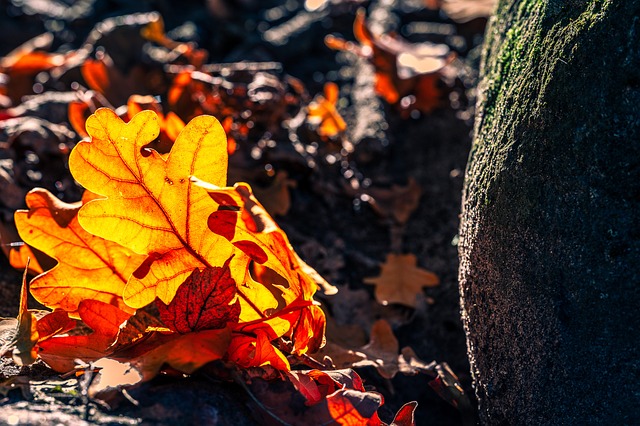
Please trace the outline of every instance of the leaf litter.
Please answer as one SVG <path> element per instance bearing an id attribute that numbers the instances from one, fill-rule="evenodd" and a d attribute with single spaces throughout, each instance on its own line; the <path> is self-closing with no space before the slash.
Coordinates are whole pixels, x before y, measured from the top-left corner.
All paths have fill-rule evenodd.
<path id="1" fill-rule="evenodd" d="M 389 321 L 368 319 L 361 325 L 338 323 L 329 314 L 342 294 L 296 254 L 286 234 L 269 215 L 299 214 L 300 200 L 291 194 L 301 183 L 326 173 L 320 166 L 343 165 L 335 194 L 364 201 L 390 228 L 392 259 L 403 245 L 405 229 L 422 196 L 420 186 L 410 176 L 406 189 L 387 182 L 376 188 L 357 166 L 359 147 L 350 140 L 343 99 L 337 84 L 331 82 L 313 99 L 301 81 L 285 74 L 278 63 L 206 64 L 208 52 L 166 34 L 159 14 L 142 14 L 128 20 L 107 20 L 92 33 L 82 49 L 57 53 L 49 36 L 33 39 L 1 62 L 10 79 L 36 82 L 13 86 L 23 91 L 8 95 L 2 120 L 34 119 L 36 109 L 24 109 L 20 102 L 37 84 L 36 74 L 66 85 L 75 68 L 86 86 L 71 84 L 76 101 L 44 104 L 47 121 L 41 122 L 48 139 L 37 141 L 23 130 L 7 143 L 9 174 L 23 161 L 29 180 L 5 173 L 0 201 L 11 226 L 14 208 L 27 205 L 14 216 L 22 241 L 1 234 L 13 266 L 23 268 L 32 255 L 44 260 L 45 268 L 32 267 L 33 275 L 46 270 L 31 282 L 32 293 L 48 310 L 28 314 L 23 296 L 18 320 L 3 320 L 2 334 L 20 363 L 29 364 L 35 355 L 59 372 L 80 374 L 87 399 L 114 403 L 114 395 L 127 395 L 162 371 L 191 374 L 214 362 L 222 363 L 238 385 L 250 369 L 273 367 L 277 373 L 260 373 L 253 379 L 266 382 L 266 393 L 247 387 L 263 412 L 273 384 L 288 383 L 307 400 L 306 418 L 321 418 L 341 424 L 381 424 L 377 413 L 384 399 L 353 383 L 330 378 L 334 361 L 330 355 L 314 355 L 324 344 L 325 316 L 313 294 L 329 307 L 327 314 L 333 328 L 352 327 L 341 339 L 328 334 L 326 347 L 356 355 L 353 361 L 341 361 L 345 368 L 375 367 L 384 378 L 398 374 L 426 374 L 440 380 L 434 385 L 446 399 L 465 406 L 466 395 L 445 389 L 460 389 L 452 372 L 421 362 L 411 348 L 400 349 Z M 355 16 L 354 32 L 362 45 L 377 48 L 379 58 L 398 56 L 398 77 L 377 59 L 379 96 L 403 110 L 431 113 L 442 106 L 442 91 L 431 104 L 394 102 L 393 91 L 416 95 L 398 82 L 440 70 L 425 70 L 405 59 L 422 55 L 425 46 L 413 46 L 394 36 L 373 36 L 359 11 Z M 125 73 L 119 52 L 108 45 L 120 32 L 139 35 L 154 47 L 161 70 L 136 66 Z M 421 285 L 397 300 L 392 295 L 416 274 L 432 286 L 438 279 L 416 268 L 415 256 L 395 283 L 382 277 L 375 279 L 378 303 L 420 308 Z M 398 410 L 392 424 L 414 424 L 415 402 Z M 62 166 L 50 173 L 40 166 L 48 156 L 69 164 L 73 177 Z M 320 252 L 338 257 L 325 264 L 345 268 L 354 262 L 321 246 Z M 369 343 L 355 338 L 356 348 L 347 347 L 350 333 L 369 335 Z M 73 179 L 88 189 L 82 201 L 74 204 L 59 200 L 77 200 L 82 192 Z M 389 93 L 381 92 L 385 79 L 396 83 Z M 378 262 L 360 257 L 355 261 L 370 268 Z M 432 56 L 448 66 L 447 52 Z M 287 418 L 268 407 L 269 417 Z M 58 260 L 56 268 L 40 250 Z M 388 288 L 388 295 L 379 297 L 377 288 Z M 84 280 L 63 284 L 70 275 Z M 18 349 L 10 333 L 24 341 Z M 36 188 L 54 178 L 47 190 Z M 233 176 L 240 176 L 250 184 L 237 183 Z M 202 113 L 215 115 L 218 119 L 199 117 Z M 168 97 L 148 96 L 165 91 Z M 164 74 L 163 84 L 153 79 Z"/>

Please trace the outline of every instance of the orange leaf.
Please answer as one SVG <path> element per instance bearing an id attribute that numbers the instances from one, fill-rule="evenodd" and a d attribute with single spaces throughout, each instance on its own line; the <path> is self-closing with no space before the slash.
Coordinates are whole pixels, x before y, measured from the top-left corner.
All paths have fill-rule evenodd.
<path id="1" fill-rule="evenodd" d="M 148 350 L 132 358 L 115 355 L 95 361 L 91 365 L 99 370 L 89 389 L 90 396 L 95 396 L 102 392 L 132 386 L 155 377 L 165 364 L 182 373 L 190 374 L 209 362 L 221 359 L 229 345 L 230 335 L 228 328 L 216 330 L 206 330 L 180 335 L 165 335 L 157 334 L 151 337 L 145 344 Z"/>
<path id="2" fill-rule="evenodd" d="M 57 259 L 59 263 L 52 269 L 34 279 L 31 284 L 31 292 L 38 301 L 51 308 L 60 308 L 74 315 L 81 300 L 93 299 L 113 304 L 125 310 L 132 312 L 123 302 L 121 295 L 128 277 L 142 261 L 142 257 L 115 243 L 90 234 L 78 224 L 77 213 L 81 203 L 68 204 L 59 200 L 45 189 L 36 188 L 27 194 L 26 201 L 29 210 L 20 210 L 15 213 L 15 222 L 23 240 L 34 247 Z"/>
<path id="3" fill-rule="evenodd" d="M 226 181 L 227 160 L 225 135 L 220 125 L 214 117 L 200 116 L 191 121 L 180 134 L 166 159 L 155 151 L 142 148 L 158 136 L 160 129 L 157 115 L 151 111 L 142 111 L 125 124 L 112 110 L 100 109 L 87 120 L 87 128 L 92 140 L 80 142 L 72 151 L 69 162 L 72 174 L 84 187 L 107 197 L 87 204 L 79 211 L 79 222 L 91 233 L 113 240 L 134 251 L 149 256 L 129 280 L 124 290 L 124 299 L 130 306 L 138 308 L 146 305 L 158 297 L 167 304 L 172 300 L 178 287 L 195 269 L 222 265 L 234 251 L 233 246 L 221 243 L 224 239 L 211 233 L 207 227 L 207 217 L 217 206 L 202 188 L 192 184 L 190 177 L 196 174 L 216 185 L 224 185 Z"/>
<path id="4" fill-rule="evenodd" d="M 132 360 L 132 364 L 136 366 L 143 374 L 144 380 L 148 380 L 157 374 L 164 363 L 183 373 L 190 374 L 205 364 L 222 358 L 227 350 L 231 339 L 231 334 L 228 328 L 212 330 L 203 330 L 180 335 L 179 334 L 167 335 L 157 334 L 145 343 L 150 350 L 141 354 Z"/>
<path id="5" fill-rule="evenodd" d="M 58 334 L 60 334 L 75 328 L 76 322 L 68 316 L 67 312 L 60 310 L 56 310 L 56 311 L 49 313 L 37 321 L 38 341 L 41 342 Z"/>
<path id="6" fill-rule="evenodd" d="M 286 358 L 281 351 L 277 349 L 272 345 L 266 332 L 262 330 L 255 330 L 256 337 L 245 335 L 234 336 L 230 344 L 227 355 L 229 360 L 244 368 L 270 365 L 279 370 L 290 370 L 289 364 Z"/>
<path id="7" fill-rule="evenodd" d="M 95 332 L 88 334 L 79 334 L 75 333 L 71 335 L 55 336 L 38 343 L 39 351 L 37 355 L 53 369 L 58 372 L 66 372 L 72 370 L 76 364 L 76 359 L 86 363 L 103 357 L 111 352 L 111 347 L 119 330 L 119 326 L 127 320 L 130 315 L 116 307 L 103 302 L 91 300 L 85 300 L 80 303 L 78 311 L 83 322 Z M 77 333 L 84 331 L 81 327 Z"/>
<path id="8" fill-rule="evenodd" d="M 236 295 L 236 285 L 229 272 L 229 260 L 221 267 L 206 268 L 201 272 L 196 268 L 186 281 L 178 288 L 175 298 L 167 305 L 158 299 L 156 304 L 158 308 L 160 317 L 163 323 L 171 329 L 182 334 L 205 329 L 217 329 L 224 328 L 230 322 L 234 323 L 238 321 L 240 310 L 240 306 L 237 300 L 231 304 Z"/>
<path id="9" fill-rule="evenodd" d="M 81 72 L 83 77 L 90 88 L 104 95 L 105 95 L 110 88 L 111 83 L 107 66 L 102 60 L 95 60 L 87 57 L 81 68 Z"/>
<path id="10" fill-rule="evenodd" d="M 327 82 L 324 87 L 324 96 L 317 96 L 314 100 L 308 107 L 308 120 L 313 124 L 318 125 L 318 133 L 324 137 L 332 138 L 346 131 L 346 123 L 337 110 L 336 105 L 338 98 L 338 86 L 332 82 Z"/>
<path id="11" fill-rule="evenodd" d="M 165 118 L 164 125 L 164 129 L 168 138 L 172 141 L 176 140 L 180 132 L 184 129 L 185 125 L 183 121 L 178 115 L 173 112 L 169 112 Z"/>
<path id="12" fill-rule="evenodd" d="M 417 260 L 415 255 L 411 254 L 402 255 L 400 254 L 388 254 L 385 262 L 382 266 L 380 276 L 373 278 L 365 278 L 363 282 L 376 286 L 375 293 L 376 299 L 380 304 L 385 305 L 392 303 L 397 303 L 412 307 L 416 307 L 416 297 L 423 295 L 422 288 L 435 286 L 439 284 L 439 280 L 437 276 L 431 272 L 421 268 L 417 267 Z"/>
<path id="13" fill-rule="evenodd" d="M 82 300 L 78 307 L 78 311 L 83 322 L 91 328 L 96 333 L 106 337 L 105 338 L 113 341 L 117 335 L 122 324 L 129 319 L 131 315 L 120 309 L 112 305 L 95 300 Z"/>
<path id="14" fill-rule="evenodd" d="M 73 370 L 76 365 L 76 359 L 85 362 L 89 362 L 105 356 L 108 348 L 112 342 L 104 336 L 96 334 L 90 334 L 88 335 L 79 335 L 55 336 L 38 343 L 38 357 L 44 361 L 52 369 L 60 373 L 65 373 Z"/>
<path id="15" fill-rule="evenodd" d="M 363 392 L 350 389 L 340 389 L 326 397 L 326 406 L 332 419 L 338 424 L 344 426 L 361 426 L 363 425 L 378 426 L 382 424 L 377 414 L 377 409 L 382 405 L 383 401 L 382 396 L 373 392 Z"/>
<path id="16" fill-rule="evenodd" d="M 71 125 L 76 133 L 82 138 L 88 137 L 88 134 L 85 129 L 85 124 L 86 120 L 89 115 L 89 106 L 87 103 L 79 101 L 71 101 L 68 106 L 68 118 Z"/>
<path id="17" fill-rule="evenodd" d="M 29 246 L 25 244 L 22 244 L 18 246 L 11 246 L 9 249 L 9 261 L 12 267 L 19 269 L 25 269 L 28 265 L 28 272 L 33 275 L 37 275 L 44 272 L 37 260 L 33 252 Z"/>

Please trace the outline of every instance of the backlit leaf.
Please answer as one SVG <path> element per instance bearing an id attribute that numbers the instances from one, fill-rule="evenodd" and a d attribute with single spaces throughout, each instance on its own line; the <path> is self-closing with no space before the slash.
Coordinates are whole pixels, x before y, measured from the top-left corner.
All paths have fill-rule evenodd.
<path id="1" fill-rule="evenodd" d="M 414 414 L 418 404 L 416 401 L 412 401 L 403 405 L 400 409 L 396 414 L 390 426 L 415 426 L 415 421 Z"/>
<path id="2" fill-rule="evenodd" d="M 29 244 L 58 260 L 58 264 L 52 269 L 34 279 L 31 284 L 32 295 L 40 302 L 53 309 L 60 308 L 75 315 L 79 302 L 88 298 L 113 304 L 122 309 L 132 312 L 124 303 L 121 296 L 128 277 L 142 261 L 143 257 L 118 244 L 90 234 L 78 224 L 77 212 L 82 203 L 69 204 L 62 202 L 45 189 L 37 188 L 27 193 L 26 202 L 29 210 L 20 210 L 15 213 L 15 222 L 23 240 Z M 86 193 L 85 204 L 91 196 Z"/>
<path id="3" fill-rule="evenodd" d="M 236 297 L 236 285 L 229 272 L 229 260 L 221 267 L 206 268 L 201 272 L 196 268 L 186 281 L 179 287 L 173 300 L 167 305 L 161 301 L 157 301 L 157 305 L 162 322 L 171 329 L 182 334 L 205 329 L 217 329 L 224 328 L 229 322 L 236 323 L 240 313 L 240 306 L 238 302 L 231 303 Z"/>
<path id="4" fill-rule="evenodd" d="M 70 168 L 75 178 L 87 188 L 108 198 L 87 203 L 79 213 L 79 222 L 91 233 L 113 240 L 138 253 L 147 255 L 147 259 L 133 275 L 124 290 L 124 299 L 132 307 L 142 307 L 159 297 L 165 304 L 171 301 L 178 287 L 195 269 L 221 265 L 232 255 L 232 245 L 219 244 L 223 239 L 211 233 L 207 227 L 207 219 L 217 206 L 204 190 L 192 184 L 189 177 L 196 174 L 217 185 L 225 185 L 227 168 L 226 139 L 220 125 L 214 117 L 202 116 L 191 121 L 180 134 L 166 160 L 154 150 L 144 148 L 157 137 L 160 129 L 157 115 L 151 111 L 142 111 L 125 124 L 112 110 L 100 109 L 87 120 L 87 130 L 93 139 L 78 143 L 70 155 Z"/>
<path id="5" fill-rule="evenodd" d="M 347 128 L 345 121 L 339 113 L 336 106 L 338 99 L 338 86 L 332 82 L 327 82 L 324 87 L 324 96 L 317 96 L 314 100 L 308 107 L 308 121 L 318 126 L 318 132 L 321 137 L 333 138 L 345 132 Z"/>
<path id="6" fill-rule="evenodd" d="M 80 317 L 86 325 L 94 331 L 88 334 L 86 327 L 80 327 L 74 330 L 67 335 L 57 335 L 38 343 L 39 351 L 38 356 L 53 369 L 58 372 L 66 372 L 73 369 L 77 360 L 87 363 L 103 357 L 111 352 L 110 348 L 114 341 L 121 325 L 131 316 L 114 306 L 106 303 L 92 300 L 85 300 L 80 303 L 78 310 Z"/>

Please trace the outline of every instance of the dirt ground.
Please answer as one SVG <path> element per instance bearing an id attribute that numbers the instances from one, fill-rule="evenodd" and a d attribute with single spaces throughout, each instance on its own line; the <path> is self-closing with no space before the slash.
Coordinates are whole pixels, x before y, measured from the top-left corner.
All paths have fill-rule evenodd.
<path id="1" fill-rule="evenodd" d="M 276 218 L 301 256 L 340 291 L 336 296 L 318 295 L 338 325 L 357 325 L 367 334 L 376 319 L 385 318 L 391 325 L 401 347 L 410 346 L 423 361 L 448 362 L 468 394 L 472 395 L 464 334 L 460 321 L 457 279 L 457 230 L 464 170 L 471 139 L 472 107 L 483 23 L 455 24 L 437 11 L 425 10 L 421 1 L 336 2 L 324 13 L 305 11 L 302 2 L 209 1 L 209 9 L 194 0 L 178 8 L 167 2 L 78 2 L 77 16 L 61 15 L 62 11 L 38 9 L 38 1 L 2 1 L 0 54 L 4 55 L 21 42 L 59 24 L 74 36 L 67 43 L 77 45 L 96 23 L 110 17 L 155 10 L 162 14 L 167 28 L 209 51 L 209 62 L 268 61 L 282 63 L 282 72 L 300 79 L 311 94 L 319 93 L 327 80 L 339 84 L 341 97 L 338 107 L 348 124 L 347 136 L 355 148 L 345 162 L 330 162 L 326 148 L 300 154 L 285 136 L 273 135 L 277 146 L 252 163 L 252 167 L 270 164 L 296 182 L 290 187 L 291 205 L 287 213 Z M 5 359 L 0 369 L 0 380 L 20 374 L 32 378 L 32 401 L 16 390 L 0 397 L 0 424 L 11 424 L 9 418 L 31 424 L 177 424 L 252 424 L 250 399 L 239 387 L 207 381 L 202 375 L 182 380 L 159 378 L 131 392 L 138 405 L 124 403 L 112 412 L 86 399 L 74 378 L 60 378 L 42 365 L 20 369 Z M 373 90 L 375 68 L 364 59 L 324 47 L 323 37 L 331 32 L 353 40 L 352 24 L 358 4 L 366 6 L 373 25 L 396 30 L 412 42 L 435 41 L 451 44 L 457 55 L 442 104 L 431 113 L 406 113 L 380 99 Z M 445 425 L 461 424 L 459 413 L 434 393 L 425 376 L 397 376 L 391 380 L 383 379 L 371 368 L 358 369 L 368 387 L 381 392 L 386 399 L 379 416 L 388 423 L 403 403 L 417 400 L 416 424 Z M 414 253 L 420 266 L 437 274 L 441 285 L 425 289 L 416 309 L 393 304 L 384 306 L 375 302 L 373 287 L 364 283 L 364 278 L 376 276 L 388 252 Z M 418 205 L 404 225 L 394 222 L 393 215 L 376 209 L 361 196 L 367 187 L 394 193 L 408 187 L 414 179 L 421 191 Z M 0 260 L 0 316 L 14 316 L 17 311 L 20 277 L 3 256 Z M 11 223 L 12 206 L 1 205 L 4 223 Z M 70 200 L 79 193 L 71 186 L 57 192 Z M 60 176 L 68 173 L 62 166 Z"/>

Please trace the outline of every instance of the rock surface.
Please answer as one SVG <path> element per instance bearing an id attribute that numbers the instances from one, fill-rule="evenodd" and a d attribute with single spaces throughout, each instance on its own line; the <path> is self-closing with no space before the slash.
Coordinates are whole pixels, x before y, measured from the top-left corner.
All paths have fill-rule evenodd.
<path id="1" fill-rule="evenodd" d="M 640 53 L 640 2 L 527 0 L 502 2 L 487 32 L 475 132 L 465 183 L 460 250 L 460 286 L 468 347 L 483 424 L 633 424 L 640 405 L 635 385 L 640 375 L 640 358 L 635 337 L 640 327 L 636 304 L 640 291 L 638 265 L 640 258 Z"/>

